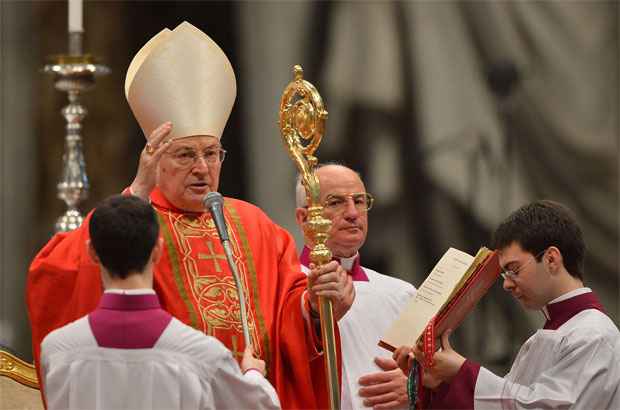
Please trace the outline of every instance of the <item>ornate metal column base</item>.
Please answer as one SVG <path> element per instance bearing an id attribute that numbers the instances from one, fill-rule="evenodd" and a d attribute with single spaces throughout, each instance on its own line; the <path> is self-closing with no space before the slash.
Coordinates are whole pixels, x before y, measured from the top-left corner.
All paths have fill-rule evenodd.
<path id="1" fill-rule="evenodd" d="M 53 74 L 55 88 L 68 94 L 69 104 L 63 108 L 61 112 L 66 121 L 65 150 L 63 156 L 62 176 L 57 186 L 58 198 L 64 201 L 68 209 L 57 221 L 55 225 L 55 232 L 63 232 L 75 229 L 81 225 L 83 217 L 78 208 L 78 204 L 88 196 L 89 185 L 82 147 L 82 121 L 88 113 L 79 100 L 80 94 L 95 86 L 95 77 L 109 73 L 109 68 L 103 65 L 96 64 L 94 58 L 87 54 L 63 55 L 50 57 L 50 63 L 43 68 L 45 72 Z"/>

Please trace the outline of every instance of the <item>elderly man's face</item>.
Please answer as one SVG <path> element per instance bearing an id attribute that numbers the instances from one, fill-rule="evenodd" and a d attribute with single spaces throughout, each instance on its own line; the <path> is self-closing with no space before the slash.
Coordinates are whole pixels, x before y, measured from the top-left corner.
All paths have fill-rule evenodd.
<path id="1" fill-rule="evenodd" d="M 218 139 L 210 136 L 196 136 L 181 139 L 172 142 L 160 161 L 159 166 L 158 185 L 165 197 L 177 208 L 188 211 L 200 212 L 204 211 L 203 198 L 209 192 L 218 190 L 219 178 L 221 167 L 222 149 Z"/>
<path id="2" fill-rule="evenodd" d="M 327 245 L 336 257 L 349 257 L 354 255 L 365 242 L 368 226 L 367 211 L 362 209 L 356 202 L 352 194 L 366 194 L 365 186 L 356 173 L 349 169 L 341 166 L 330 165 L 320 168 L 317 172 L 321 189 L 321 201 L 324 206 L 324 216 L 332 221 L 332 224 Z M 343 199 L 343 203 L 334 203 L 333 207 L 327 206 L 335 197 L 338 202 Z"/>

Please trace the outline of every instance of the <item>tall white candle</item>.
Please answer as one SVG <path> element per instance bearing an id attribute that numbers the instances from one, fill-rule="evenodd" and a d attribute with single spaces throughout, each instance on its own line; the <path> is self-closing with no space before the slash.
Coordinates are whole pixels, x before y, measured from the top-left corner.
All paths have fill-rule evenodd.
<path id="1" fill-rule="evenodd" d="M 83 0 L 68 0 L 68 32 L 83 32 Z"/>

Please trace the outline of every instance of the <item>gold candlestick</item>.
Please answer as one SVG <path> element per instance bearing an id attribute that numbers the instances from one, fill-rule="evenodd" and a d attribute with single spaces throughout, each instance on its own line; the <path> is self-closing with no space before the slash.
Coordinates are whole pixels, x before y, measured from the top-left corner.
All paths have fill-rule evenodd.
<path id="1" fill-rule="evenodd" d="M 329 220 L 323 217 L 323 208 L 320 202 L 320 188 L 318 179 L 314 171 L 318 161 L 313 154 L 320 144 L 324 131 L 328 113 L 324 108 L 322 98 L 314 86 L 303 78 L 303 68 L 297 64 L 294 68 L 294 81 L 288 84 L 282 95 L 279 114 L 279 124 L 283 141 L 301 176 L 303 185 L 305 189 L 308 206 L 308 221 L 304 226 L 304 232 L 315 244 L 310 254 L 310 260 L 317 266 L 324 265 L 331 260 L 332 254 L 325 244 L 331 224 Z M 319 308 L 322 338 L 325 354 L 325 369 L 328 382 L 330 406 L 332 410 L 340 408 L 339 385 L 336 350 L 336 343 L 332 301 L 323 297 L 319 297 Z M 308 142 L 306 146 L 302 141 Z"/>

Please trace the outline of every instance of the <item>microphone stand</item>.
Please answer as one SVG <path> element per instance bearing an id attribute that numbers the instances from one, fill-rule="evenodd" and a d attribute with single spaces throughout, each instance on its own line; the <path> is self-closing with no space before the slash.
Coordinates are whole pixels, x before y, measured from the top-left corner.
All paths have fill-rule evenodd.
<path id="1" fill-rule="evenodd" d="M 227 261 L 233 275 L 240 305 L 240 313 L 243 331 L 245 346 L 252 346 L 250 337 L 246 306 L 245 295 L 236 264 L 234 262 L 231 246 L 229 240 L 222 240 L 222 245 L 223 245 Z"/>
<path id="2" fill-rule="evenodd" d="M 226 258 L 234 279 L 240 306 L 240 313 L 245 346 L 252 346 L 249 330 L 244 290 L 236 264 L 234 261 L 226 223 L 223 212 L 223 198 L 221 194 L 217 192 L 209 192 L 205 197 L 203 201 L 205 207 L 209 210 L 211 214 L 225 252 Z"/>

